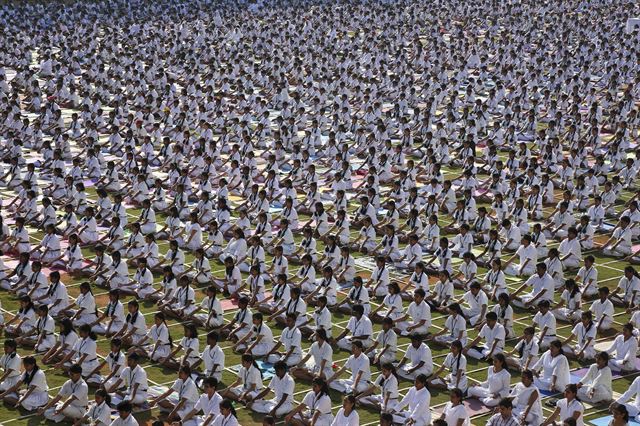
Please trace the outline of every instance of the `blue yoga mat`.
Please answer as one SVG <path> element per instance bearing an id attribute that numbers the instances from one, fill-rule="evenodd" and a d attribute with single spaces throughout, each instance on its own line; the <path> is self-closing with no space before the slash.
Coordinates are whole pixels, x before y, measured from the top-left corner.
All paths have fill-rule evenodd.
<path id="1" fill-rule="evenodd" d="M 592 420 L 589 420 L 588 423 L 593 425 L 596 426 L 607 426 L 613 417 L 610 415 L 608 416 L 607 416 Z M 635 420 L 631 418 L 629 420 L 629 426 L 640 426 L 640 423 Z"/>
<path id="2" fill-rule="evenodd" d="M 262 374 L 263 381 L 269 380 L 275 376 L 275 371 L 272 364 L 268 362 L 260 360 L 256 360 L 259 369 L 261 370 Z M 229 367 L 232 371 L 237 372 L 236 373 L 240 371 L 241 365 L 235 365 L 230 367 Z"/>

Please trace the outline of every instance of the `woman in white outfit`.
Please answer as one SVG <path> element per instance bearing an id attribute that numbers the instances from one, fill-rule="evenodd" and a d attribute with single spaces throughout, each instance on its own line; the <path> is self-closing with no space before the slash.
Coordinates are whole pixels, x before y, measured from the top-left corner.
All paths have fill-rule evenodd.
<path id="1" fill-rule="evenodd" d="M 8 405 L 13 406 L 21 406 L 28 411 L 33 411 L 47 404 L 48 400 L 48 387 L 45 374 L 38 366 L 35 357 L 28 356 L 23 359 L 24 373 L 15 384 L 0 394 L 0 398 Z M 28 391 L 25 393 L 18 391 L 24 385 Z"/>
<path id="2" fill-rule="evenodd" d="M 488 407 L 493 407 L 497 406 L 500 400 L 509 394 L 510 390 L 510 382 L 511 376 L 506 368 L 507 367 L 505 355 L 500 353 L 493 356 L 493 366 L 490 366 L 487 371 L 487 380 L 478 385 L 469 387 L 468 394 L 471 397 L 475 397 Z"/>
<path id="3" fill-rule="evenodd" d="M 443 363 L 433 374 L 428 383 L 430 387 L 451 390 L 457 388 L 466 393 L 468 384 L 466 373 L 467 360 L 463 352 L 463 344 L 458 340 L 454 340 L 450 346 L 450 351 L 447 355 Z M 442 375 L 445 369 L 450 372 L 442 377 Z"/>
<path id="4" fill-rule="evenodd" d="M 596 363 L 591 365 L 586 375 L 577 383 L 578 393 L 578 398 L 582 401 L 592 404 L 597 404 L 604 401 L 610 401 L 613 395 L 612 384 L 612 373 L 610 367 L 608 366 L 609 356 L 607 352 L 600 352 L 595 357 Z"/>
<path id="5" fill-rule="evenodd" d="M 524 421 L 531 425 L 538 425 L 542 422 L 543 414 L 540 391 L 534 384 L 534 378 L 532 370 L 523 370 L 521 376 L 521 381 L 514 386 L 508 398 L 512 398 L 513 408 L 513 414 L 520 419 L 524 416 Z M 526 411 L 526 416 L 523 415 Z"/>
<path id="6" fill-rule="evenodd" d="M 628 372 L 636 370 L 636 356 L 638 348 L 638 340 L 633 334 L 633 325 L 630 323 L 623 325 L 622 334 L 617 336 L 610 346 L 605 351 L 612 357 L 609 361 L 609 367 L 615 372 Z"/>
<path id="7" fill-rule="evenodd" d="M 562 350 L 562 343 L 558 340 L 553 340 L 548 349 L 531 369 L 536 376 L 534 383 L 540 390 L 561 392 L 564 391 L 565 386 L 570 383 L 570 370 L 568 361 Z"/>
<path id="8" fill-rule="evenodd" d="M 329 389 L 325 381 L 321 377 L 316 377 L 312 382 L 312 390 L 306 394 L 302 402 L 289 413 L 285 418 L 285 423 L 296 426 L 305 426 L 312 423 L 317 426 L 330 426 L 333 420 L 331 400 L 329 396 Z"/>
<path id="9" fill-rule="evenodd" d="M 381 373 L 365 392 L 358 395 L 357 399 L 360 405 L 384 412 L 388 412 L 394 409 L 398 402 L 399 395 L 398 388 L 398 381 L 395 370 L 395 366 L 391 363 L 387 363 L 381 365 Z M 374 392 L 379 389 L 380 395 L 373 395 Z"/>
<path id="10" fill-rule="evenodd" d="M 343 399 L 343 404 L 334 418 L 330 426 L 359 426 L 359 416 L 356 410 L 355 411 L 356 400 L 355 396 L 351 395 L 346 395 Z"/>

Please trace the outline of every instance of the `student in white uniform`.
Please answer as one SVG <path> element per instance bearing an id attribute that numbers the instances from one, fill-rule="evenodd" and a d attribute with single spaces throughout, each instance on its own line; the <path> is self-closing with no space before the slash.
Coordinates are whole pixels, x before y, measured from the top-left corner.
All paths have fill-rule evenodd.
<path id="1" fill-rule="evenodd" d="M 411 335 L 411 343 L 408 347 L 403 357 L 397 367 L 399 376 L 406 379 L 411 380 L 415 379 L 419 375 L 423 374 L 428 377 L 433 373 L 433 361 L 430 348 L 422 340 L 422 336 L 418 335 Z"/>
<path id="2" fill-rule="evenodd" d="M 116 337 L 120 337 L 125 345 L 138 347 L 146 336 L 147 330 L 145 318 L 140 309 L 139 302 L 136 300 L 130 300 L 127 305 L 128 314 L 125 318 L 125 323 L 120 331 L 113 336 Z"/>
<path id="3" fill-rule="evenodd" d="M 584 257 L 584 265 L 578 271 L 575 281 L 580 283 L 580 291 L 582 295 L 589 297 L 597 295 L 598 291 L 598 271 L 595 265 L 595 259 L 593 255 L 589 255 Z"/>
<path id="4" fill-rule="evenodd" d="M 431 311 L 428 304 L 425 301 L 425 296 L 426 294 L 424 289 L 419 288 L 414 291 L 413 300 L 407 309 L 406 313 L 396 319 L 396 332 L 404 336 L 413 335 L 426 335 L 431 325 Z"/>
<path id="5" fill-rule="evenodd" d="M 623 325 L 622 334 L 618 335 L 611 344 L 605 351 L 610 355 L 609 366 L 614 372 L 629 372 L 637 369 L 636 365 L 638 345 L 638 340 L 633 334 L 633 326 L 630 322 Z"/>
<path id="6" fill-rule="evenodd" d="M 48 400 L 48 387 L 44 371 L 38 367 L 35 357 L 28 356 L 23 359 L 24 372 L 16 383 L 12 386 L 0 393 L 0 398 L 7 404 L 11 406 L 21 406 L 28 411 L 33 411 L 47 404 Z M 18 391 L 23 385 L 27 389 L 26 394 Z"/>
<path id="7" fill-rule="evenodd" d="M 55 321 L 49 314 L 49 310 L 47 305 L 40 305 L 36 310 L 38 316 L 33 329 L 19 337 L 16 338 L 16 343 L 19 345 L 33 346 L 36 353 L 44 353 L 46 352 L 55 345 Z"/>
<path id="8" fill-rule="evenodd" d="M 212 331 L 207 334 L 207 345 L 202 353 L 201 357 L 204 365 L 204 377 L 213 377 L 220 381 L 222 373 L 225 367 L 225 355 L 218 343 L 219 337 L 218 332 Z"/>
<path id="9" fill-rule="evenodd" d="M 312 382 L 312 389 L 306 394 L 301 403 L 290 412 L 284 419 L 286 424 L 298 426 L 305 426 L 311 424 L 318 426 L 330 426 L 333 420 L 331 400 L 329 394 L 329 389 L 325 381 L 319 377 L 315 377 Z"/>
<path id="10" fill-rule="evenodd" d="M 241 367 L 236 380 L 226 388 L 220 392 L 221 396 L 240 402 L 244 401 L 249 402 L 254 399 L 263 390 L 262 374 L 251 354 L 243 354 L 241 360 Z"/>
<path id="11" fill-rule="evenodd" d="M 109 302 L 99 317 L 91 325 L 94 332 L 98 334 L 104 334 L 109 337 L 120 331 L 124 327 L 126 318 L 124 312 L 124 307 L 120 300 L 120 293 L 119 289 L 109 290 Z"/>
<path id="12" fill-rule="evenodd" d="M 329 387 L 343 393 L 359 393 L 365 391 L 369 386 L 371 377 L 370 362 L 367 356 L 363 353 L 364 347 L 361 341 L 356 340 L 352 342 L 352 354 L 347 360 L 344 365 L 335 372 L 332 376 L 327 379 L 327 383 Z M 346 371 L 350 371 L 350 378 L 346 379 L 338 379 Z"/>
<path id="13" fill-rule="evenodd" d="M 310 380 L 316 377 L 321 377 L 324 381 L 333 375 L 333 371 L 332 367 L 333 361 L 333 350 L 327 339 L 327 334 L 324 329 L 320 329 L 315 332 L 315 341 L 296 367 L 291 368 L 290 374 L 295 377 L 302 380 Z"/>
<path id="14" fill-rule="evenodd" d="M 429 386 L 434 388 L 447 389 L 451 390 L 457 388 L 466 393 L 468 383 L 466 374 L 467 364 L 467 360 L 463 353 L 463 344 L 458 340 L 454 340 L 450 346 L 450 352 L 447 354 L 443 363 L 432 375 L 428 382 Z M 445 370 L 450 372 L 443 376 Z"/>
<path id="15" fill-rule="evenodd" d="M 122 352 L 122 343 L 120 339 L 115 338 L 110 341 L 110 352 L 87 379 L 87 383 L 92 384 L 99 385 L 105 388 L 110 388 L 115 382 L 119 378 L 120 374 L 125 368 L 126 357 Z M 105 365 L 108 367 L 109 373 L 104 377 L 100 375 L 100 372 Z"/>
<path id="16" fill-rule="evenodd" d="M 111 395 L 112 402 L 117 405 L 121 402 L 129 402 L 136 405 L 141 405 L 147 401 L 148 384 L 146 371 L 139 365 L 139 354 L 133 353 L 128 355 L 127 360 L 127 367 L 122 370 L 119 377 L 111 387 L 106 389 Z M 125 391 L 120 390 L 121 385 L 125 385 Z"/>
<path id="17" fill-rule="evenodd" d="M 460 342 L 465 346 L 467 342 L 467 324 L 464 315 L 460 306 L 458 303 L 451 303 L 447 308 L 449 315 L 445 321 L 444 328 L 427 339 L 446 346 L 456 340 Z"/>
<path id="18" fill-rule="evenodd" d="M 394 409 L 398 402 L 399 395 L 398 388 L 398 381 L 395 368 L 392 363 L 385 363 L 381 365 L 381 373 L 369 387 L 369 388 L 360 394 L 356 398 L 360 405 L 384 412 L 389 412 Z M 380 395 L 372 395 L 379 389 Z"/>
<path id="19" fill-rule="evenodd" d="M 463 392 L 459 389 L 454 389 L 450 391 L 450 400 L 444 406 L 440 419 L 445 421 L 447 426 L 469 426 L 471 425 L 469 416 L 466 408 L 463 403 Z"/>
<path id="20" fill-rule="evenodd" d="M 393 329 L 393 321 L 390 317 L 385 317 L 382 322 L 382 329 L 376 336 L 374 343 L 370 347 L 365 348 L 365 352 L 370 359 L 375 364 L 381 365 L 387 363 L 394 363 L 396 360 L 398 336 Z"/>
<path id="21" fill-rule="evenodd" d="M 90 423 L 96 426 L 109 426 L 111 423 L 111 408 L 109 405 L 111 401 L 110 397 L 104 389 L 98 389 L 95 393 L 94 400 L 89 406 L 88 410 L 79 421 L 80 424 Z"/>
<path id="22" fill-rule="evenodd" d="M 202 301 L 199 308 L 192 314 L 193 317 L 198 323 L 206 328 L 216 328 L 222 326 L 224 322 L 223 312 L 220 300 L 216 297 L 218 292 L 217 288 L 211 285 L 205 289 L 206 295 Z"/>
<path id="23" fill-rule="evenodd" d="M 543 416 L 543 412 L 540 392 L 533 382 L 534 380 L 533 372 L 530 370 L 523 370 L 521 374 L 521 381 L 514 386 L 509 395 L 509 398 L 512 398 L 513 409 L 513 413 L 518 419 L 522 419 L 530 425 L 538 425 L 542 422 Z"/>
<path id="24" fill-rule="evenodd" d="M 183 365 L 187 365 L 194 369 L 202 362 L 200 357 L 198 333 L 197 328 L 194 323 L 186 323 L 183 327 L 184 336 L 183 337 L 172 350 L 169 355 L 160 361 L 160 365 L 166 366 L 177 370 Z M 183 352 L 182 357 L 176 357 L 179 352 Z"/>
<path id="25" fill-rule="evenodd" d="M 593 321 L 591 311 L 586 311 L 582 312 L 581 319 L 573 328 L 569 337 L 563 341 L 563 351 L 565 351 L 568 357 L 574 357 L 583 360 L 593 360 L 596 355 L 595 345 L 597 329 L 597 325 Z M 576 342 L 574 346 L 570 346 L 570 342 L 575 338 Z"/>
<path id="26" fill-rule="evenodd" d="M 76 364 L 80 365 L 83 369 L 82 374 L 85 379 L 90 379 L 99 364 L 97 357 L 97 343 L 96 345 L 97 336 L 91 331 L 91 327 L 87 324 L 80 326 L 78 332 L 79 338 L 72 347 L 70 352 L 61 359 L 54 367 L 67 370 L 71 365 Z"/>
<path id="27" fill-rule="evenodd" d="M 287 373 L 287 366 L 285 362 L 277 361 L 274 365 L 275 374 L 267 387 L 258 394 L 247 406 L 252 410 L 258 413 L 268 414 L 277 417 L 281 417 L 292 411 L 294 407 L 294 402 L 293 398 L 295 385 L 294 379 Z M 274 394 L 274 398 L 270 400 L 263 399 L 271 390 Z"/>
<path id="28" fill-rule="evenodd" d="M 536 364 L 530 368 L 536 376 L 534 383 L 540 390 L 561 392 L 570 381 L 570 369 L 568 361 L 562 350 L 562 344 L 558 339 L 551 342 L 548 350 L 543 354 Z"/>
<path id="29" fill-rule="evenodd" d="M 197 426 L 203 424 L 211 424 L 216 417 L 216 416 L 220 414 L 220 404 L 223 400 L 221 396 L 215 391 L 219 381 L 213 377 L 207 377 L 203 379 L 202 384 L 204 392 L 199 397 L 192 410 L 181 417 L 181 423 L 185 426 Z M 202 413 L 202 415 L 197 414 Z"/>
<path id="30" fill-rule="evenodd" d="M 364 348 L 368 348 L 373 343 L 373 327 L 370 319 L 364 313 L 364 307 L 361 305 L 354 305 L 352 309 L 352 315 L 346 327 L 342 333 L 335 338 L 338 347 L 344 350 L 351 350 L 351 345 L 359 340 Z"/>
<path id="31" fill-rule="evenodd" d="M 64 311 L 70 313 L 72 322 L 76 327 L 84 324 L 92 324 L 97 318 L 97 312 L 95 300 L 90 283 L 84 282 L 79 285 L 80 293 L 72 305 L 64 309 Z M 74 306 L 78 308 L 77 310 L 71 310 Z"/>
<path id="32" fill-rule="evenodd" d="M 523 338 L 519 340 L 513 349 L 506 355 L 507 363 L 510 367 L 520 371 L 524 371 L 527 370 L 537 362 L 539 357 L 539 346 L 535 334 L 535 327 L 526 327 L 523 331 Z"/>
<path id="33" fill-rule="evenodd" d="M 161 412 L 168 413 L 167 418 L 170 421 L 177 421 L 182 419 L 194 409 L 195 405 L 199 398 L 199 394 L 197 386 L 191 376 L 192 369 L 187 365 L 182 365 L 179 370 L 178 374 L 178 378 L 168 390 L 161 394 L 149 400 L 150 407 L 158 405 Z"/>
<path id="34" fill-rule="evenodd" d="M 592 404 L 597 404 L 601 402 L 612 400 L 613 395 L 612 384 L 612 373 L 610 367 L 608 366 L 609 356 L 607 352 L 600 352 L 595 357 L 595 363 L 590 366 L 587 373 L 577 384 L 578 391 L 577 395 L 580 400 Z"/>
<path id="35" fill-rule="evenodd" d="M 418 374 L 414 380 L 414 384 L 402 399 L 390 412 L 393 416 L 393 422 L 401 424 L 411 424 L 415 426 L 427 426 L 431 424 L 431 412 L 430 407 L 431 395 L 426 386 L 427 382 L 427 376 L 423 374 Z"/>
<path id="36" fill-rule="evenodd" d="M 545 349 L 549 347 L 550 342 L 556 339 L 556 319 L 550 310 L 550 304 L 548 300 L 542 300 L 537 303 L 538 311 L 533 317 L 532 321 L 539 331 L 538 337 L 538 343 L 541 349 Z"/>
<path id="37" fill-rule="evenodd" d="M 508 396 L 510 389 L 510 382 L 511 376 L 508 371 L 505 355 L 499 352 L 492 357 L 493 365 L 487 368 L 487 380 L 478 385 L 470 386 L 468 390 L 468 395 L 478 399 L 488 407 L 496 407 L 502 398 Z"/>
<path id="38" fill-rule="evenodd" d="M 597 325 L 598 333 L 609 330 L 613 324 L 614 306 L 609 297 L 609 288 L 605 286 L 598 288 L 598 299 L 593 302 L 590 307 L 590 311 L 594 313 L 594 319 Z"/>
<path id="39" fill-rule="evenodd" d="M 269 352 L 266 356 L 268 361 L 274 363 L 280 361 L 284 362 L 288 367 L 292 367 L 298 364 L 302 358 L 302 346 L 301 341 L 302 335 L 300 331 L 296 326 L 297 317 L 297 313 L 288 313 L 286 316 L 286 323 L 287 327 L 283 330 L 278 341 Z M 284 351 L 278 351 L 282 347 Z"/>
<path id="40" fill-rule="evenodd" d="M 341 408 L 338 411 L 331 424 L 331 426 L 359 426 L 360 422 L 359 415 L 355 409 L 356 405 L 356 399 L 354 395 L 346 395 L 343 399 L 343 403 Z"/>
<path id="41" fill-rule="evenodd" d="M 555 283 L 552 277 L 547 272 L 547 266 L 545 263 L 541 262 L 536 265 L 536 273 L 534 274 L 511 295 L 513 305 L 522 308 L 529 309 L 536 306 L 539 301 L 546 300 L 553 301 Z M 526 287 L 531 287 L 532 291 L 519 297 L 519 295 Z"/>
<path id="42" fill-rule="evenodd" d="M 561 294 L 560 301 L 552 309 L 553 315 L 559 320 L 569 322 L 575 322 L 580 320 L 582 311 L 581 309 L 583 296 L 579 289 L 579 287 L 573 279 L 567 279 L 564 284 L 564 289 Z"/>
<path id="43" fill-rule="evenodd" d="M 464 354 L 476 359 L 490 359 L 495 355 L 503 352 L 506 336 L 506 332 L 503 326 L 497 322 L 497 314 L 494 312 L 490 312 L 485 315 L 485 323 L 482 327 L 477 337 L 472 341 L 468 343 L 463 351 Z M 484 339 L 484 344 L 478 346 L 478 343 Z"/>
<path id="44" fill-rule="evenodd" d="M 584 407 L 581 402 L 577 398 L 577 386 L 574 384 L 567 384 L 564 390 L 564 398 L 557 401 L 555 411 L 543 422 L 541 426 L 545 426 L 552 425 L 558 418 L 562 420 L 572 418 L 576 421 L 576 426 L 584 426 Z"/>
<path id="45" fill-rule="evenodd" d="M 610 409 L 614 408 L 616 404 L 623 405 L 626 409 L 630 417 L 634 417 L 636 421 L 640 420 L 639 416 L 640 414 L 640 377 L 636 377 L 630 386 L 628 386 L 626 391 L 611 404 Z M 633 400 L 630 399 L 635 396 Z"/>
<path id="46" fill-rule="evenodd" d="M 118 412 L 118 417 L 112 422 L 111 422 L 110 426 L 139 426 L 138 422 L 134 417 L 132 413 L 133 406 L 131 402 L 127 400 L 121 401 L 116 405 L 116 409 Z"/>
<path id="47" fill-rule="evenodd" d="M 44 406 L 38 409 L 38 415 L 43 415 L 46 419 L 58 423 L 65 420 L 74 422 L 84 417 L 87 411 L 88 401 L 88 387 L 86 383 L 82 378 L 82 367 L 75 363 L 69 370 L 69 375 L 70 379 L 66 381 L 56 396 L 52 399 Z"/>
<path id="48" fill-rule="evenodd" d="M 0 378 L 0 391 L 3 392 L 13 387 L 21 378 L 21 371 L 22 359 L 16 351 L 17 347 L 16 341 L 12 339 L 7 339 L 4 343 L 4 353 L 0 359 L 0 367 L 2 370 L 2 375 Z"/>
<path id="49" fill-rule="evenodd" d="M 233 351 L 244 353 L 249 353 L 256 357 L 263 357 L 271 352 L 275 344 L 274 342 L 273 333 L 268 325 L 263 320 L 263 314 L 260 312 L 256 312 L 252 317 L 253 325 L 249 333 L 244 336 L 235 343 L 232 347 Z"/>

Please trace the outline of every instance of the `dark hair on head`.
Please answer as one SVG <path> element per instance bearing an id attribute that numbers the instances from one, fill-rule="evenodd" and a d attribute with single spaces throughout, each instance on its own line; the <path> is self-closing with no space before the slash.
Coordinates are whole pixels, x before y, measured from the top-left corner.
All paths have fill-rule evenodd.
<path id="1" fill-rule="evenodd" d="M 614 402 L 611 407 L 613 411 L 617 412 L 622 415 L 623 419 L 627 424 L 629 420 L 629 414 L 627 409 L 625 405 L 624 404 L 616 403 Z"/>
<path id="2" fill-rule="evenodd" d="M 501 364 L 503 368 L 506 368 L 507 366 L 506 362 L 506 358 L 504 354 L 503 353 L 499 353 L 492 356 L 494 360 L 498 360 Z"/>
<path id="3" fill-rule="evenodd" d="M 463 396 L 463 392 L 458 388 L 455 388 L 450 391 L 450 395 L 454 395 L 461 400 L 462 400 Z"/>
<path id="4" fill-rule="evenodd" d="M 9 348 L 11 348 L 15 350 L 17 348 L 17 344 L 15 340 L 13 339 L 6 339 L 4 342 L 4 347 Z"/>
<path id="5" fill-rule="evenodd" d="M 317 377 L 312 380 L 312 384 L 320 387 L 320 392 L 319 396 L 315 399 L 317 400 L 324 395 L 329 395 L 329 388 L 325 380 L 320 377 Z"/>
<path id="6" fill-rule="evenodd" d="M 415 381 L 426 385 L 427 381 L 427 376 L 424 374 L 419 374 L 415 379 Z"/>
<path id="7" fill-rule="evenodd" d="M 534 377 L 534 375 L 532 370 L 526 369 L 528 370 L 523 370 L 521 373 L 522 376 L 526 377 L 530 380 L 533 381 Z"/>
<path id="8" fill-rule="evenodd" d="M 95 396 L 99 396 L 104 399 L 108 406 L 109 405 L 111 404 L 111 398 L 109 394 L 103 389 L 99 389 L 95 392 Z"/>
<path id="9" fill-rule="evenodd" d="M 317 329 L 315 332 L 316 337 L 318 337 L 324 341 L 328 340 L 327 339 L 327 335 L 326 330 L 321 328 L 322 329 Z"/>
<path id="10" fill-rule="evenodd" d="M 88 324 L 84 324 L 79 327 L 79 331 L 87 334 L 89 337 L 90 338 L 95 341 L 97 340 L 97 335 L 92 331 L 92 327 Z"/>
<path id="11" fill-rule="evenodd" d="M 511 399 L 507 398 L 502 398 L 499 403 L 499 406 L 508 409 L 512 409 L 513 407 L 513 405 Z"/>
<path id="12" fill-rule="evenodd" d="M 122 412 L 126 412 L 130 413 L 132 410 L 132 404 L 128 400 L 124 400 L 117 404 L 117 411 Z"/>
<path id="13" fill-rule="evenodd" d="M 205 377 L 202 382 L 203 386 L 209 386 L 215 389 L 218 385 L 218 379 L 214 377 Z"/>
<path id="14" fill-rule="evenodd" d="M 486 320 L 495 321 L 497 321 L 497 315 L 495 312 L 491 311 L 492 312 L 488 312 L 485 316 Z"/>
<path id="15" fill-rule="evenodd" d="M 78 364 L 73 364 L 69 369 L 70 374 L 71 373 L 80 374 L 82 373 L 82 367 Z"/>

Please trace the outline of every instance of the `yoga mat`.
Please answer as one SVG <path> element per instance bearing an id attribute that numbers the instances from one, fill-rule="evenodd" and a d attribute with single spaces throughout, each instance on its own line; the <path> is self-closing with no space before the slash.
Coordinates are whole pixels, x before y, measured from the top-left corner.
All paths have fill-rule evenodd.
<path id="1" fill-rule="evenodd" d="M 463 405 L 465 406 L 467 413 L 470 417 L 474 417 L 480 415 L 490 412 L 491 410 L 483 404 L 478 399 L 470 398 L 463 400 Z M 435 409 L 432 418 L 434 419 L 438 418 L 441 414 L 444 408 L 443 406 L 439 408 Z"/>
<path id="2" fill-rule="evenodd" d="M 588 423 L 595 426 L 607 426 L 611 420 L 613 416 L 609 415 L 603 417 L 591 420 L 590 420 L 586 423 Z M 630 418 L 628 424 L 630 426 L 640 426 L 640 421 L 639 423 L 636 419 Z"/>
<path id="3" fill-rule="evenodd" d="M 256 364 L 262 373 L 263 382 L 269 380 L 275 376 L 275 371 L 272 364 L 262 360 L 256 360 Z M 241 366 L 240 364 L 232 366 L 228 368 L 235 373 L 239 373 Z"/>

